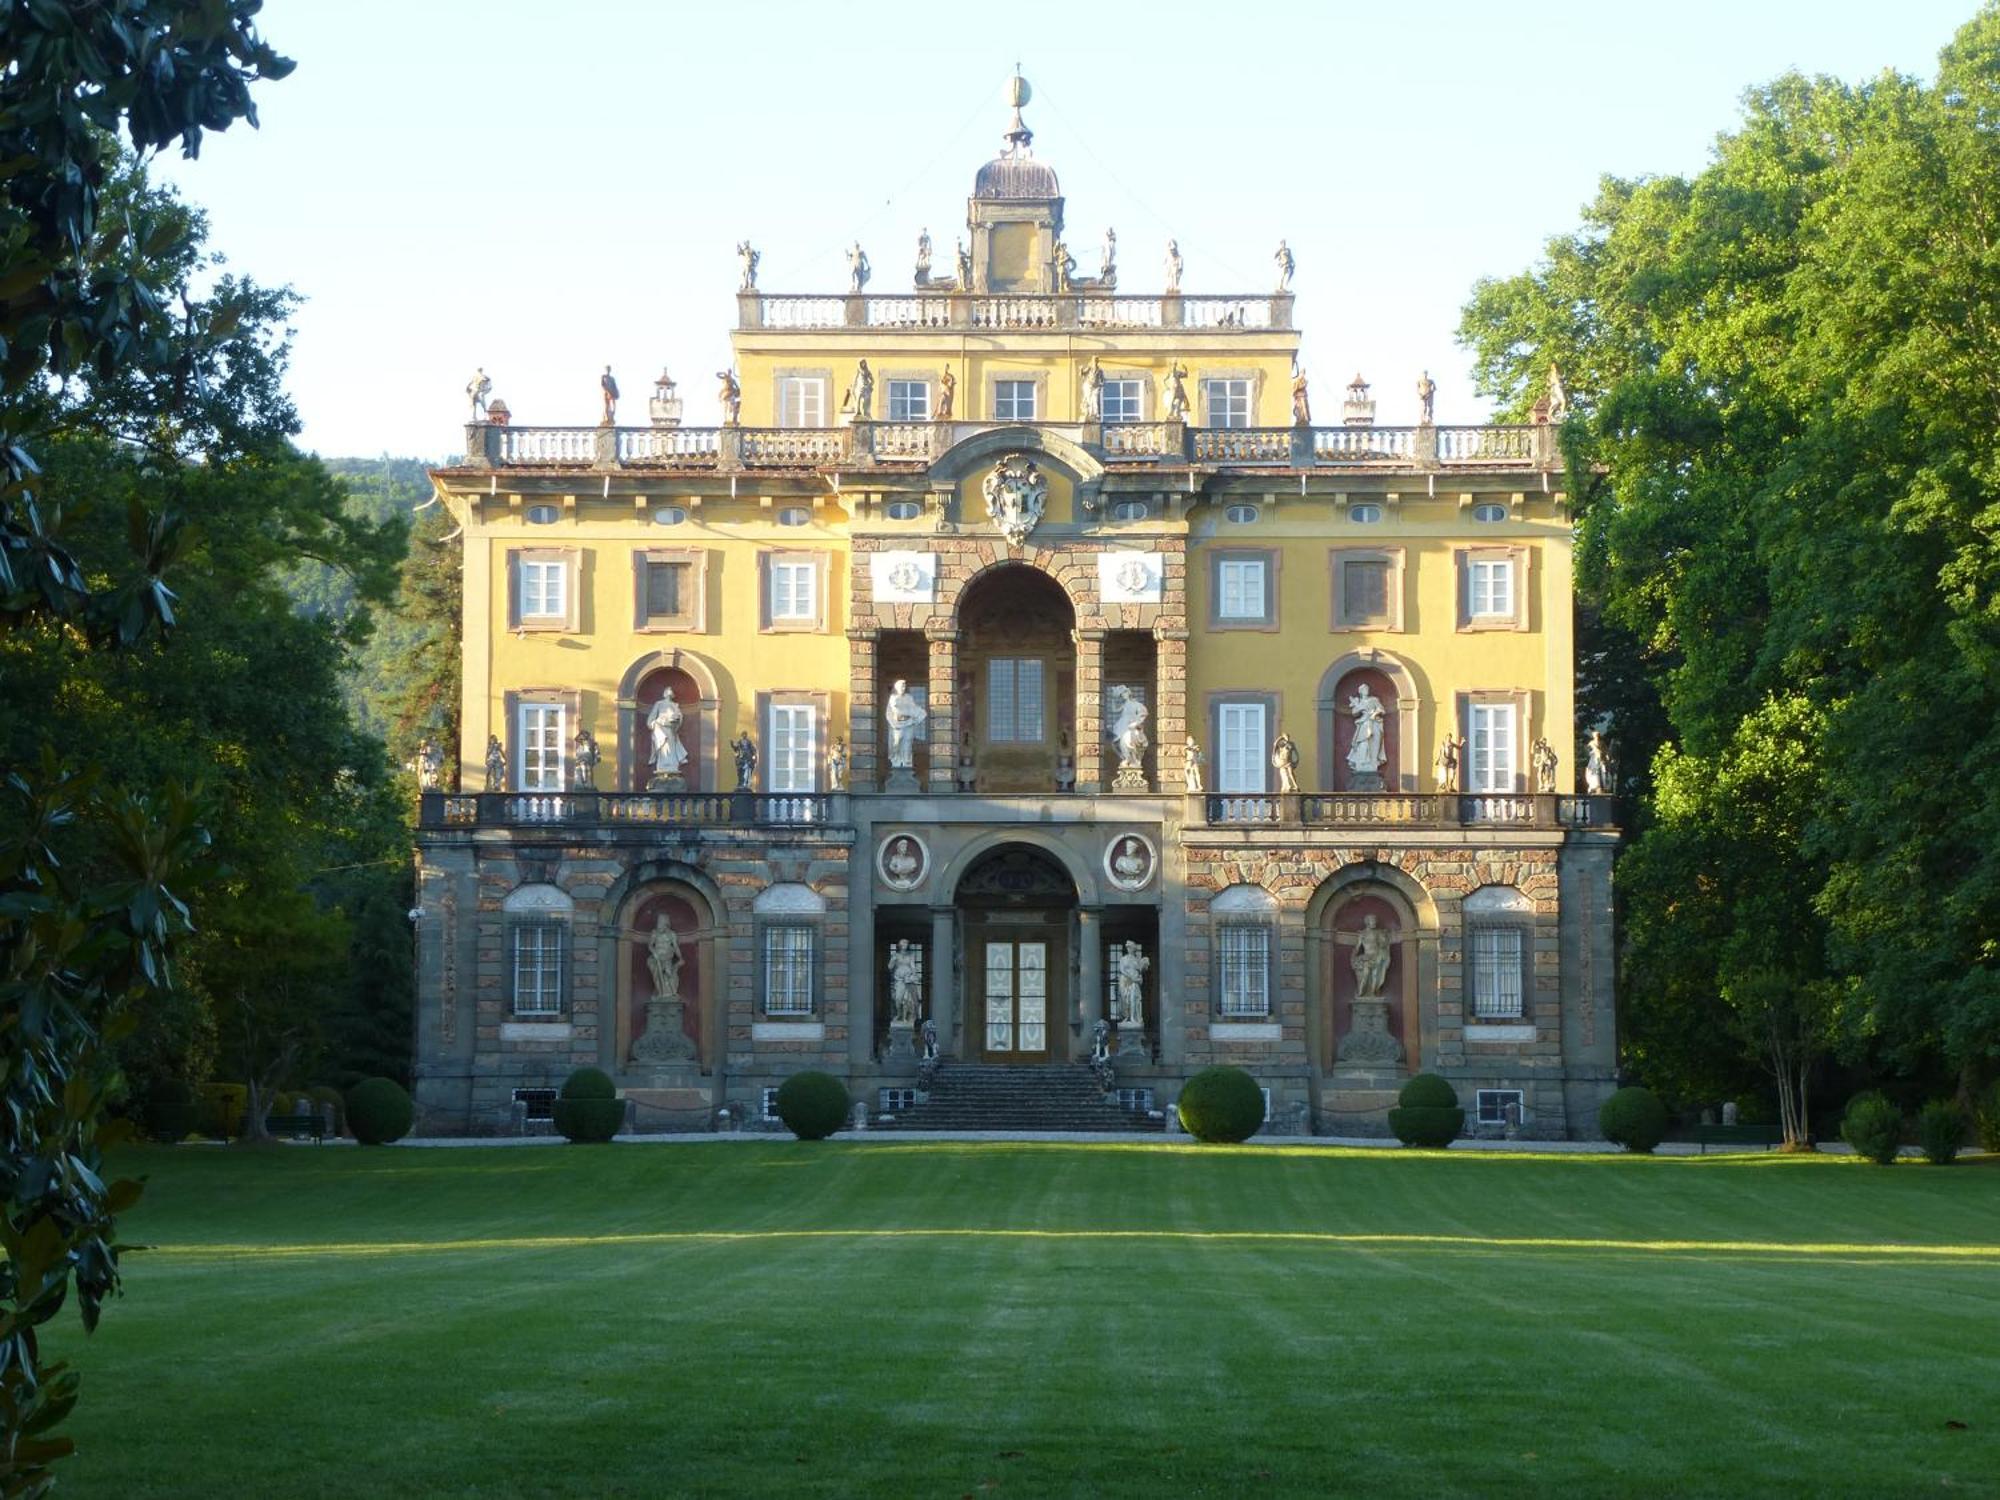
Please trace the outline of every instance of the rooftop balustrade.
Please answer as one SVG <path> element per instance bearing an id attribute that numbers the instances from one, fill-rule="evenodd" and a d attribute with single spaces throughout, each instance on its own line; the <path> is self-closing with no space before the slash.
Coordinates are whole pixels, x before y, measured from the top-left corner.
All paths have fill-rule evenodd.
<path id="1" fill-rule="evenodd" d="M 794 331 L 870 329 L 885 330 L 971 329 L 1022 331 L 1083 329 L 1112 331 L 1177 330 L 1202 332 L 1287 331 L 1292 327 L 1293 297 L 1290 293 L 1238 295 L 1123 295 L 1093 288 L 1060 293 L 963 293 L 942 289 L 895 295 L 738 293 L 739 327 L 745 330 Z"/>

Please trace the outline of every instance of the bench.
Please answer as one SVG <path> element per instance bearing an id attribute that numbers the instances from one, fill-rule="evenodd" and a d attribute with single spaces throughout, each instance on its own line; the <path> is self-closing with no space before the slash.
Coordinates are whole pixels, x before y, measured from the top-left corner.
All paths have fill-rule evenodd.
<path id="1" fill-rule="evenodd" d="M 296 1138 L 311 1137 L 316 1144 L 322 1144 L 325 1136 L 325 1125 L 322 1111 L 316 1109 L 308 1114 L 293 1114 L 271 1115 L 266 1118 L 265 1127 L 268 1133 L 274 1137 L 285 1136 Z"/>
<path id="2" fill-rule="evenodd" d="M 1700 1124 L 1694 1127 L 1694 1138 L 1699 1145 L 1701 1154 L 1705 1155 L 1709 1146 L 1755 1146 L 1769 1150 L 1778 1144 L 1779 1134 L 1775 1124 L 1738 1123 L 1734 1124 Z"/>

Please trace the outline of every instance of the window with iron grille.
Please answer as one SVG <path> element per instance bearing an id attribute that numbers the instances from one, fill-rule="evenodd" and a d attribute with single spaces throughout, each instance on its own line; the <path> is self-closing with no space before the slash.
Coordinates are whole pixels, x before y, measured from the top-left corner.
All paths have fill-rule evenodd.
<path id="1" fill-rule="evenodd" d="M 1153 1109 L 1154 1092 L 1151 1088 L 1129 1087 L 1119 1087 L 1115 1092 L 1117 1105 L 1124 1112 L 1145 1114 Z"/>
<path id="2" fill-rule="evenodd" d="M 523 1118 L 528 1121 L 547 1121 L 553 1119 L 553 1107 L 559 1091 L 552 1087 L 526 1087 L 513 1089 L 512 1096 L 514 1102 L 523 1106 Z"/>
<path id="3" fill-rule="evenodd" d="M 986 735 L 989 743 L 1041 743 L 1045 735 L 1043 661 L 1033 658 L 992 658 L 987 665 L 988 689 Z"/>
<path id="4" fill-rule="evenodd" d="M 560 1014 L 563 1002 L 563 977 L 567 924 L 560 921 L 530 921 L 513 924 L 512 946 L 513 1010 L 516 1015 L 542 1016 Z"/>
<path id="5" fill-rule="evenodd" d="M 1476 1019 L 1518 1019 L 1524 1014 L 1523 977 L 1523 929 L 1512 925 L 1473 926 L 1470 931 L 1473 1013 Z"/>
<path id="6" fill-rule="evenodd" d="M 814 928 L 806 925 L 771 925 L 764 930 L 764 996 L 766 1013 L 773 1016 L 807 1016 L 813 1014 L 813 964 Z"/>
<path id="7" fill-rule="evenodd" d="M 1263 1017 L 1269 1015 L 1269 928 L 1262 923 L 1229 923 L 1218 928 L 1219 990 L 1221 1015 L 1231 1017 Z"/>
<path id="8" fill-rule="evenodd" d="M 902 1087 L 883 1087 L 878 1089 L 878 1111 L 884 1113 L 897 1113 L 914 1107 L 917 1101 L 917 1092 L 914 1088 Z"/>
<path id="9" fill-rule="evenodd" d="M 760 1119 L 765 1122 L 777 1122 L 781 1119 L 777 1111 L 776 1103 L 778 1088 L 774 1086 L 766 1086 L 761 1089 L 760 1100 Z"/>
<path id="10" fill-rule="evenodd" d="M 1518 1089 L 1481 1089 L 1476 1091 L 1476 1115 L 1479 1125 L 1500 1126 L 1520 1123 L 1525 1117 L 1525 1092 Z"/>

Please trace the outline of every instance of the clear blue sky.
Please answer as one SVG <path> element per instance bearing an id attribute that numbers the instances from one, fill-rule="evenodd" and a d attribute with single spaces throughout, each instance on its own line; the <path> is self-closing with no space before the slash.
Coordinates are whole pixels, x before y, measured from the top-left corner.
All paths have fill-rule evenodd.
<path id="1" fill-rule="evenodd" d="M 1694 172 L 1736 118 L 1742 90 L 1791 68 L 1858 80 L 1887 68 L 1930 78 L 1938 50 L 1973 12 L 1972 0 L 1679 0 L 1670 6 L 1551 0 L 1536 4 L 1090 4 L 1019 0 L 1011 6 L 818 4 L 690 5 L 648 0 L 268 0 L 262 28 L 299 70 L 258 95 L 263 127 L 212 137 L 200 160 L 160 168 L 211 214 L 213 242 L 234 268 L 303 293 L 291 379 L 309 446 L 323 453 L 443 456 L 460 445 L 464 381 L 483 364 L 521 423 L 593 423 L 598 370 L 615 365 L 632 415 L 664 362 L 684 385 L 690 424 L 715 421 L 712 373 L 726 363 L 739 237 L 760 247 L 767 291 L 822 291 L 844 286 L 843 246 L 858 235 L 876 267 L 871 291 L 903 290 L 921 227 L 948 253 L 977 167 L 997 151 L 1015 58 L 1032 84 L 1035 152 L 1061 175 L 1069 234 L 1089 272 L 1105 225 L 1119 231 L 1122 287 L 1156 290 L 1165 239 L 1179 237 L 1189 293 L 1265 290 L 1278 237 L 1294 248 L 1305 362 L 1323 408 L 1357 369 L 1374 381 L 1384 423 L 1413 421 L 1419 370 L 1437 379 L 1439 421 L 1483 419 L 1452 330 L 1472 281 L 1530 264 L 1547 236 L 1573 226 L 1599 175 Z"/>

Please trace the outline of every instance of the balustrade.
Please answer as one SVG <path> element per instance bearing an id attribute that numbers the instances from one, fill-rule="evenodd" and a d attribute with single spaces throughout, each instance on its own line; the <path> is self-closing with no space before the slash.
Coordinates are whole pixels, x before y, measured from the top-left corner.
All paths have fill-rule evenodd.
<path id="1" fill-rule="evenodd" d="M 1194 432 L 1194 455 L 1197 461 L 1213 463 L 1289 463 L 1292 455 L 1292 428 L 1196 428 Z"/>
<path id="2" fill-rule="evenodd" d="M 1614 828 L 1616 804 L 1612 798 L 1542 794 L 1334 793 L 1330 794 L 1208 795 L 1204 800 L 1204 817 L 1210 826 L 1271 825 L 1314 827 L 1367 827 L 1448 828 L 1455 827 Z"/>
<path id="3" fill-rule="evenodd" d="M 611 824 L 716 827 L 826 825 L 832 799 L 822 794 L 776 794 L 737 792 L 623 793 L 579 791 L 567 793 L 527 793 L 521 792 L 427 795 L 422 799 L 420 818 L 423 827 L 492 827 Z"/>
<path id="4" fill-rule="evenodd" d="M 1440 462 L 1530 462 L 1537 457 L 1536 427 L 1524 425 L 1442 427 L 1436 428 L 1436 456 Z"/>
<path id="5" fill-rule="evenodd" d="M 1175 424 L 1160 422 L 1106 423 L 1102 428 L 1101 446 L 1107 457 L 1149 458 L 1181 456 L 1182 446 L 1175 438 Z"/>
<path id="6" fill-rule="evenodd" d="M 843 462 L 849 458 L 849 428 L 798 428 L 794 429 L 740 429 L 741 457 L 743 464 L 793 466 Z"/>
<path id="7" fill-rule="evenodd" d="M 596 457 L 596 427 L 512 427 L 499 428 L 501 462 L 511 464 L 555 463 L 592 464 Z"/>
<path id="8" fill-rule="evenodd" d="M 1416 428 L 1406 428 L 1361 426 L 1313 429 L 1313 452 L 1316 463 L 1335 464 L 1368 463 L 1410 463 L 1416 458 Z"/>
<path id="9" fill-rule="evenodd" d="M 694 467 L 713 467 L 719 456 L 721 428 L 654 428 L 634 429 L 620 428 L 616 435 L 616 456 L 620 463 L 684 464 Z"/>
<path id="10" fill-rule="evenodd" d="M 858 325 L 879 328 L 973 327 L 1019 329 L 1082 327 L 1097 329 L 1155 329 L 1175 326 L 1199 330 L 1268 329 L 1289 327 L 1290 296 L 1195 295 L 1123 296 L 1085 288 L 1063 293 L 965 293 L 939 290 L 889 295 L 813 295 L 746 293 L 739 300 L 744 306 L 745 326 L 774 330 L 833 329 Z"/>
<path id="11" fill-rule="evenodd" d="M 915 423 L 877 423 L 870 430 L 870 439 L 873 455 L 878 459 L 903 459 L 929 461 L 941 452 L 940 439 L 944 434 L 946 424 L 919 422 Z"/>

